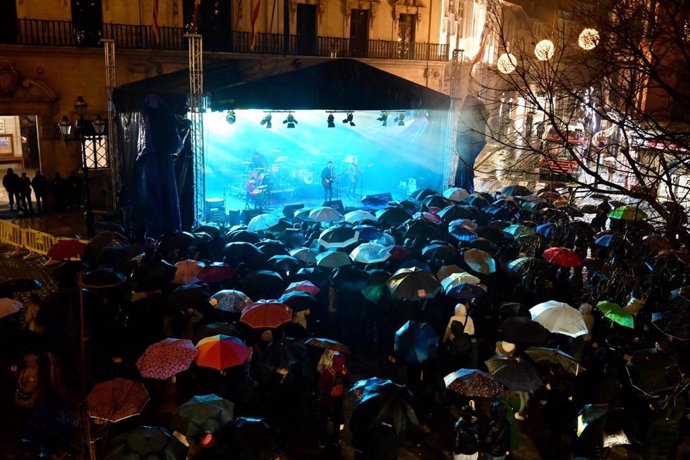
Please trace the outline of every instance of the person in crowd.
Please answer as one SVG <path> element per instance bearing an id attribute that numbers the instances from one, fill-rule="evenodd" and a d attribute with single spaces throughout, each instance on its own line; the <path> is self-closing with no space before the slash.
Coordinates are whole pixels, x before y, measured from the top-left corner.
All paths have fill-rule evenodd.
<path id="1" fill-rule="evenodd" d="M 55 210 L 58 212 L 64 212 L 67 208 L 67 193 L 66 184 L 64 179 L 59 172 L 55 172 L 54 177 L 51 183 L 51 193 L 54 198 L 55 206 Z"/>
<path id="2" fill-rule="evenodd" d="M 349 386 L 350 376 L 345 357 L 342 353 L 335 352 L 331 354 L 331 350 L 325 350 L 324 355 L 328 354 L 329 358 L 319 361 L 319 376 L 318 383 L 320 410 L 320 437 L 319 442 L 321 447 L 333 447 L 339 445 L 340 431 L 344 428 L 343 400 L 346 394 L 346 390 Z"/>
<path id="3" fill-rule="evenodd" d="M 65 181 L 67 205 L 68 209 L 72 208 L 76 209 L 80 207 L 82 203 L 82 194 L 83 182 L 82 177 L 78 174 L 76 170 L 72 170 L 69 175 Z"/>
<path id="4" fill-rule="evenodd" d="M 454 435 L 453 460 L 477 460 L 479 457 L 479 451 L 481 446 L 479 436 L 479 420 L 475 412 L 474 405 L 474 401 L 470 400 L 470 404 L 463 406 L 460 410 L 460 415 L 454 426 Z"/>
<path id="5" fill-rule="evenodd" d="M 46 214 L 46 205 L 45 200 L 49 185 L 48 180 L 45 176 L 42 175 L 40 170 L 36 170 L 35 175 L 31 181 L 31 185 L 33 189 L 34 194 L 36 203 L 36 212 L 40 214 Z"/>
<path id="6" fill-rule="evenodd" d="M 26 213 L 32 216 L 34 212 L 33 205 L 31 195 L 31 179 L 27 176 L 26 172 L 22 172 L 19 181 L 19 192 L 21 199 L 22 205 Z"/>
<path id="7" fill-rule="evenodd" d="M 504 460 L 510 453 L 510 428 L 506 419 L 506 412 L 505 407 L 501 401 L 496 400 L 491 403 L 490 410 L 490 421 L 488 429 L 483 439 L 484 453 L 485 460 Z"/>
<path id="8" fill-rule="evenodd" d="M 20 200 L 18 199 L 19 193 L 19 177 L 13 170 L 13 168 L 8 168 L 3 178 L 3 182 L 2 183 L 8 196 L 9 206 L 10 210 L 14 210 L 16 204 L 18 210 L 20 206 Z"/>

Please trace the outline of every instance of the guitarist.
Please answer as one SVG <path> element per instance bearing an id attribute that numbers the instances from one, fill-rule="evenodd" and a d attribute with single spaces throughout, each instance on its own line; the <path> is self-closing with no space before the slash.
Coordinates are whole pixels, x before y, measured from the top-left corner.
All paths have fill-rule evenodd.
<path id="1" fill-rule="evenodd" d="M 333 196 L 333 183 L 336 179 L 336 176 L 334 172 L 334 166 L 332 161 L 328 161 L 327 165 L 322 171 L 321 176 L 321 180 L 324 191 L 324 201 L 331 201 Z"/>

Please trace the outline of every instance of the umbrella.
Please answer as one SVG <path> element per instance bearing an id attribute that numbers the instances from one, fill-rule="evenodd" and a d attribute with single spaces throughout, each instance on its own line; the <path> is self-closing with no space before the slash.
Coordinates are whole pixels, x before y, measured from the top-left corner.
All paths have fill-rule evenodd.
<path id="1" fill-rule="evenodd" d="M 236 242 L 257 243 L 262 239 L 257 233 L 246 230 L 246 228 L 242 228 L 230 232 L 225 236 L 229 242 Z"/>
<path id="2" fill-rule="evenodd" d="M 459 369 L 459 370 L 449 374 L 444 377 L 445 387 L 452 391 L 468 398 L 493 398 L 504 391 L 501 386 L 493 376 L 477 369 Z"/>
<path id="3" fill-rule="evenodd" d="M 577 436 L 579 437 L 590 424 L 605 415 L 608 409 L 608 404 L 586 404 L 579 411 L 577 419 Z"/>
<path id="4" fill-rule="evenodd" d="M 643 221 L 648 218 L 647 214 L 636 206 L 627 205 L 623 205 L 611 211 L 608 215 L 609 218 L 612 219 L 628 221 Z"/>
<path id="5" fill-rule="evenodd" d="M 464 204 L 476 207 L 482 209 L 490 207 L 491 201 L 484 197 L 480 195 L 475 193 L 461 201 Z"/>
<path id="6" fill-rule="evenodd" d="M 460 282 L 452 285 L 447 289 L 444 289 L 445 294 L 450 297 L 458 300 L 473 299 L 481 296 L 487 293 L 487 288 L 485 285 L 481 284 L 465 282 Z"/>
<path id="7" fill-rule="evenodd" d="M 295 282 L 291 283 L 285 291 L 285 293 L 294 292 L 294 291 L 299 292 L 304 292 L 313 296 L 315 296 L 320 292 L 320 288 L 319 288 L 311 282 L 307 280 L 303 281 Z"/>
<path id="8" fill-rule="evenodd" d="M 213 263 L 202 268 L 202 269 L 197 276 L 198 281 L 202 283 L 219 283 L 231 279 L 235 274 L 235 269 L 227 265 L 219 263 Z"/>
<path id="9" fill-rule="evenodd" d="M 59 260 L 78 258 L 82 255 L 86 247 L 86 244 L 76 239 L 62 239 L 54 243 L 47 252 L 47 256 L 52 259 Z"/>
<path id="10" fill-rule="evenodd" d="M 525 354 L 533 361 L 538 364 L 557 365 L 563 368 L 567 372 L 574 375 L 578 375 L 578 373 L 585 370 L 573 357 L 560 350 L 551 348 L 539 347 L 532 346 L 525 350 Z"/>
<path id="11" fill-rule="evenodd" d="M 687 308 L 677 312 L 672 311 L 660 312 L 656 312 L 652 314 L 652 324 L 663 333 L 669 336 L 685 341 L 690 341 L 690 312 Z"/>
<path id="12" fill-rule="evenodd" d="M 82 278 L 81 287 L 96 290 L 113 288 L 121 286 L 127 281 L 127 277 L 123 274 L 111 268 L 99 268 L 84 274 Z"/>
<path id="13" fill-rule="evenodd" d="M 501 324 L 499 328 L 500 337 L 510 342 L 533 344 L 542 344 L 547 342 L 549 338 L 549 331 L 539 323 L 528 318 L 522 317 L 512 317 L 504 320 Z"/>
<path id="14" fill-rule="evenodd" d="M 321 232 L 318 241 L 320 245 L 327 249 L 333 249 L 344 248 L 358 242 L 358 232 L 350 227 L 342 225 L 337 225 L 329 228 Z"/>
<path id="15" fill-rule="evenodd" d="M 406 221 L 410 218 L 410 214 L 406 210 L 401 207 L 389 207 L 380 210 L 376 212 L 376 217 L 378 221 L 391 227 L 396 227 L 400 225 Z"/>
<path id="16" fill-rule="evenodd" d="M 226 262 L 231 265 L 236 266 L 241 263 L 244 263 L 253 266 L 259 265 L 264 259 L 264 253 L 255 245 L 248 242 L 235 241 L 225 245 L 223 252 Z"/>
<path id="17" fill-rule="evenodd" d="M 489 253 L 480 249 L 473 248 L 466 250 L 463 254 L 463 260 L 471 270 L 477 273 L 488 275 L 488 274 L 495 273 L 496 269 L 495 259 Z"/>
<path id="18" fill-rule="evenodd" d="M 547 222 L 537 226 L 535 232 L 541 235 L 546 238 L 552 238 L 557 230 L 558 228 L 557 224 L 553 222 Z"/>
<path id="19" fill-rule="evenodd" d="M 184 310 L 191 308 L 202 311 L 203 309 L 208 307 L 209 293 L 207 287 L 194 284 L 178 286 L 168 297 L 168 305 L 172 308 L 179 310 Z"/>
<path id="20" fill-rule="evenodd" d="M 199 281 L 198 275 L 206 265 L 202 262 L 195 260 L 188 259 L 175 263 L 176 271 L 173 281 L 173 283 L 182 285 L 195 283 Z"/>
<path id="21" fill-rule="evenodd" d="M 636 351 L 630 360 L 626 365 L 626 369 L 632 386 L 648 396 L 656 396 L 670 390 L 674 390 L 681 381 L 683 376 L 676 360 L 666 353 L 652 348 Z"/>
<path id="22" fill-rule="evenodd" d="M 203 395 L 195 396 L 180 406 L 171 423 L 171 428 L 185 436 L 188 440 L 195 441 L 197 436 L 209 433 L 216 433 L 223 427 L 232 421 L 233 417 L 234 404 L 233 403 L 214 394 Z"/>
<path id="23" fill-rule="evenodd" d="M 643 243 L 651 250 L 657 252 L 666 250 L 670 250 L 675 249 L 673 245 L 669 240 L 662 236 L 658 235 L 650 234 L 643 237 Z"/>
<path id="24" fill-rule="evenodd" d="M 441 209 L 449 205 L 453 204 L 450 200 L 441 195 L 435 194 L 434 195 L 430 195 L 426 197 L 420 202 L 422 209 L 429 210 L 434 208 Z"/>
<path id="25" fill-rule="evenodd" d="M 142 377 L 163 380 L 170 378 L 175 375 L 188 369 L 191 364 L 197 356 L 198 352 L 191 341 L 186 339 L 166 338 L 147 347 L 144 353 L 137 360 L 136 365 Z"/>
<path id="26" fill-rule="evenodd" d="M 433 195 L 438 195 L 438 193 L 434 190 L 427 188 L 420 188 L 411 193 L 410 196 L 412 199 L 420 202 L 426 198 L 427 197 Z"/>
<path id="27" fill-rule="evenodd" d="M 251 355 L 251 351 L 240 339 L 236 337 L 219 334 L 201 339 L 196 346 L 198 353 L 196 360 L 198 366 L 211 368 L 221 371 L 231 367 L 243 365 L 247 359 Z"/>
<path id="28" fill-rule="evenodd" d="M 309 338 L 304 344 L 313 347 L 331 350 L 342 353 L 351 353 L 347 346 L 337 341 L 325 338 Z"/>
<path id="29" fill-rule="evenodd" d="M 221 290 L 212 295 L 209 299 L 210 304 L 217 309 L 231 313 L 241 313 L 244 308 L 252 302 L 252 301 L 247 295 L 240 291 L 236 290 Z"/>
<path id="30" fill-rule="evenodd" d="M 280 223 L 280 217 L 274 214 L 268 214 L 264 213 L 254 216 L 249 222 L 247 226 L 247 230 L 251 232 L 257 232 L 267 230 L 275 226 Z"/>
<path id="31" fill-rule="evenodd" d="M 443 194 L 444 197 L 456 202 L 459 202 L 470 196 L 469 192 L 462 188 L 453 187 L 455 188 L 450 188 L 446 190 Z"/>
<path id="32" fill-rule="evenodd" d="M 255 245 L 261 250 L 265 257 L 270 258 L 276 256 L 288 256 L 289 254 L 288 250 L 282 242 L 278 240 L 268 239 L 263 239 Z"/>
<path id="33" fill-rule="evenodd" d="M 563 247 L 552 247 L 547 249 L 542 253 L 542 257 L 550 263 L 563 267 L 576 267 L 582 265 L 583 259 L 578 253 L 571 249 Z"/>
<path id="34" fill-rule="evenodd" d="M 371 221 L 376 221 L 376 216 L 368 211 L 362 210 L 356 210 L 347 213 L 344 217 L 344 221 L 351 223 L 357 223 L 368 220 Z"/>
<path id="35" fill-rule="evenodd" d="M 366 264 L 385 262 L 390 256 L 390 248 L 384 246 L 376 243 L 363 243 L 353 250 L 350 254 L 350 258 L 355 262 Z"/>
<path id="36" fill-rule="evenodd" d="M 250 273 L 245 277 L 244 284 L 244 292 L 252 298 L 274 298 L 279 296 L 284 290 L 286 286 L 286 283 L 281 275 L 277 272 L 269 270 L 259 270 Z"/>
<path id="37" fill-rule="evenodd" d="M 465 273 L 465 270 L 458 266 L 453 264 L 449 265 L 444 265 L 437 271 L 436 276 L 439 281 L 441 281 L 455 273 Z M 479 280 L 478 278 L 475 279 Z"/>
<path id="38" fill-rule="evenodd" d="M 244 309 L 241 316 L 240 321 L 255 329 L 267 328 L 274 329 L 290 321 L 292 317 L 292 310 L 286 305 L 273 300 L 261 301 L 251 304 Z"/>
<path id="39" fill-rule="evenodd" d="M 548 265 L 544 260 L 531 257 L 521 257 L 508 263 L 507 267 L 510 272 L 521 277 L 527 274 L 537 275 L 535 274 L 542 273 L 550 271 Z"/>
<path id="40" fill-rule="evenodd" d="M 438 261 L 444 263 L 450 263 L 455 261 L 457 257 L 455 249 L 451 244 L 443 242 L 433 242 L 423 248 L 421 254 L 424 259 L 431 261 Z"/>
<path id="41" fill-rule="evenodd" d="M 424 219 L 410 219 L 398 228 L 402 233 L 402 238 L 432 239 L 439 237 L 440 235 L 441 226 Z"/>
<path id="42" fill-rule="evenodd" d="M 383 391 L 387 387 L 391 387 L 397 385 L 397 384 L 390 380 L 377 377 L 368 377 L 370 378 L 361 379 L 355 382 L 348 391 L 355 394 L 356 400 L 360 400 L 364 398 L 368 395 L 377 393 Z"/>
<path id="43" fill-rule="evenodd" d="M 443 288 L 446 293 L 454 286 L 461 284 L 471 284 L 476 285 L 480 284 L 480 279 L 464 271 L 452 273 L 441 280 L 441 284 Z"/>
<path id="44" fill-rule="evenodd" d="M 626 242 L 625 238 L 621 237 L 621 236 L 609 234 L 605 234 L 598 237 L 594 240 L 594 244 L 601 247 L 610 248 L 617 246 Z"/>
<path id="45" fill-rule="evenodd" d="M 382 230 L 372 225 L 358 225 L 353 228 L 358 232 L 358 237 L 360 241 L 369 242 L 369 241 L 378 240 L 382 238 L 385 238 Z"/>
<path id="46" fill-rule="evenodd" d="M 430 212 L 418 212 L 413 214 L 412 218 L 416 220 L 424 220 L 435 224 L 439 224 L 445 221 L 441 217 L 434 213 Z"/>
<path id="47" fill-rule="evenodd" d="M 634 329 L 634 317 L 631 313 L 612 301 L 601 301 L 596 304 L 596 308 L 600 310 L 604 316 L 608 318 L 615 323 L 627 328 Z"/>
<path id="48" fill-rule="evenodd" d="M 431 273 L 415 268 L 404 268 L 397 271 L 388 281 L 388 286 L 393 297 L 402 299 L 417 300 L 425 298 L 433 298 L 436 294 L 440 286 L 439 282 Z"/>
<path id="49" fill-rule="evenodd" d="M 334 287 L 342 290 L 359 291 L 366 287 L 369 281 L 369 278 L 367 272 L 360 268 L 352 265 L 339 267 L 330 275 L 331 283 Z"/>
<path id="50" fill-rule="evenodd" d="M 503 188 L 500 192 L 504 195 L 515 196 L 523 196 L 532 195 L 532 192 L 527 188 L 523 186 L 519 185 L 511 185 Z"/>
<path id="51" fill-rule="evenodd" d="M 449 223 L 448 230 L 451 235 L 460 241 L 466 242 L 470 242 L 475 240 L 479 237 L 476 231 L 477 227 L 469 224 L 468 222 L 473 222 L 462 219 L 460 220 L 455 220 Z"/>
<path id="52" fill-rule="evenodd" d="M 297 291 L 291 291 L 293 292 L 284 293 L 278 300 L 278 302 L 282 303 L 291 308 L 294 313 L 314 308 L 316 305 L 316 299 L 311 295 L 305 292 Z"/>
<path id="53" fill-rule="evenodd" d="M 105 460 L 139 460 L 154 459 L 177 460 L 186 460 L 188 448 L 171 434 L 167 429 L 159 427 L 147 426 L 141 426 L 127 433 L 113 438 L 110 444 L 115 447 L 105 456 Z"/>
<path id="54" fill-rule="evenodd" d="M 551 300 L 546 302 L 541 303 L 531 308 L 530 312 L 533 320 L 541 324 L 552 333 L 560 333 L 575 338 L 589 333 L 588 329 L 579 311 L 566 303 Z"/>
<path id="55" fill-rule="evenodd" d="M 505 302 L 500 305 L 499 310 L 501 318 L 506 319 L 512 317 L 524 317 L 530 319 L 532 318 L 529 312 L 529 308 L 525 305 L 521 303 L 515 302 Z"/>
<path id="56" fill-rule="evenodd" d="M 303 265 L 302 261 L 292 256 L 288 255 L 276 255 L 269 258 L 268 262 L 273 268 L 282 272 L 288 274 L 295 272 Z"/>
<path id="57" fill-rule="evenodd" d="M 517 359 L 512 356 L 507 355 L 503 354 L 496 354 L 488 359 L 484 361 L 485 366 L 490 374 L 504 365 L 508 362 Z"/>
<path id="58" fill-rule="evenodd" d="M 535 368 L 529 363 L 515 359 L 508 359 L 501 366 L 491 372 L 491 376 L 511 390 L 516 391 L 522 391 L 532 393 L 542 387 L 543 383 L 539 377 Z"/>
<path id="59" fill-rule="evenodd" d="M 518 224 L 514 224 L 502 229 L 503 234 L 511 238 L 516 239 L 520 237 L 529 236 L 533 235 L 536 231 L 530 227 L 524 225 Z"/>
<path id="60" fill-rule="evenodd" d="M 141 263 L 141 265 L 135 268 L 130 278 L 130 284 L 135 292 L 139 292 L 154 291 L 172 282 L 177 268 L 168 262 L 160 259 L 150 258 L 145 258 Z"/>
<path id="61" fill-rule="evenodd" d="M 275 444 L 274 438 L 275 434 L 270 426 L 263 418 L 245 417 L 236 417 L 230 425 L 234 441 L 231 445 L 239 447 L 239 451 L 232 451 L 237 455 L 228 458 L 236 458 L 258 460 L 274 460 L 283 458 L 283 455 Z"/>
<path id="62" fill-rule="evenodd" d="M 8 298 L 0 298 L 0 319 L 14 314 L 20 311 L 24 306 L 22 303 L 16 300 Z"/>
<path id="63" fill-rule="evenodd" d="M 204 338 L 220 334 L 230 336 L 241 337 L 241 333 L 234 324 L 226 322 L 219 322 L 215 322 L 199 325 L 195 328 L 194 337 L 194 341 L 197 342 Z"/>
<path id="64" fill-rule="evenodd" d="M 98 424 L 110 422 L 117 422 L 140 414 L 149 399 L 149 395 L 143 383 L 121 378 L 116 378 L 95 385 L 86 398 L 86 402 L 89 416 Z"/>
<path id="65" fill-rule="evenodd" d="M 408 321 L 395 333 L 394 348 L 398 361 L 408 365 L 418 365 L 423 363 L 435 355 L 439 344 L 439 337 L 431 326 L 427 322 Z"/>
<path id="66" fill-rule="evenodd" d="M 350 258 L 347 253 L 335 250 L 331 250 L 323 253 L 318 254 L 316 258 L 317 262 L 317 267 L 331 268 L 335 268 L 353 264 Z"/>
<path id="67" fill-rule="evenodd" d="M 316 265 L 316 257 L 317 253 L 310 249 L 305 247 L 301 247 L 303 248 L 298 248 L 290 251 L 290 256 L 294 257 L 299 260 L 303 262 L 307 265 Z"/>
<path id="68" fill-rule="evenodd" d="M 355 432 L 368 431 L 380 421 L 391 427 L 395 433 L 402 433 L 408 426 L 419 424 L 414 408 L 413 396 L 406 386 L 397 384 L 387 380 L 373 378 L 367 379 L 364 383 L 356 382 L 353 388 L 357 397 L 355 401 L 356 405 L 350 420 L 350 430 Z"/>
<path id="69" fill-rule="evenodd" d="M 324 207 L 326 206 L 316 208 L 310 211 L 308 215 L 309 219 L 315 222 L 330 222 L 338 220 L 343 217 L 338 211 L 330 207 Z"/>

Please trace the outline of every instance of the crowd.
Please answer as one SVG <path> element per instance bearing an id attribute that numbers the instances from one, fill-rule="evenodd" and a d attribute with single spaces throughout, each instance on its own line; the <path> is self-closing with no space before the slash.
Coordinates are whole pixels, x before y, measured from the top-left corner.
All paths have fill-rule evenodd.
<path id="1" fill-rule="evenodd" d="M 22 215 L 46 214 L 47 210 L 46 200 L 50 194 L 51 204 L 55 212 L 63 212 L 73 208 L 77 208 L 81 205 L 82 197 L 82 179 L 76 170 L 72 170 L 67 178 L 63 178 L 60 173 L 56 172 L 52 181 L 42 175 L 40 170 L 36 170 L 33 178 L 29 177 L 25 171 L 20 175 L 15 173 L 13 168 L 8 168 L 3 178 L 2 184 L 8 197 L 10 211 L 15 210 Z"/>
<path id="2" fill-rule="evenodd" d="M 363 203 L 366 208 L 341 216 L 329 207 L 297 212 L 295 216 L 258 215 L 246 226 L 224 230 L 212 225 L 137 243 L 113 231 L 99 233 L 89 244 L 52 257 L 65 259 L 79 255 L 80 261 L 65 260 L 51 269 L 61 291 L 48 299 L 32 295 L 21 310 L 1 318 L 0 390 L 5 401 L 10 393 L 23 423 L 14 426 L 35 452 L 69 452 L 83 437 L 85 420 L 76 409 L 86 407 L 97 458 L 123 458 L 151 447 L 140 439 L 164 439 L 150 458 L 337 458 L 352 450 L 356 459 L 395 459 L 406 443 L 430 437 L 441 440 L 440 459 L 515 458 L 523 437 L 542 459 L 603 459 L 613 446 L 644 459 L 677 459 L 688 430 L 688 366 L 690 263 L 684 224 L 671 232 L 653 228 L 640 207 L 595 197 L 587 204 L 576 202 L 567 189 L 554 186 L 534 192 L 515 185 L 493 195 L 451 189 L 442 194 L 422 189 L 400 203 Z M 96 402 L 99 386 L 107 384 L 110 398 Z M 79 324 L 80 310 L 84 321 L 81 338 L 69 324 Z M 129 389 L 120 399 L 113 396 L 123 384 Z"/>

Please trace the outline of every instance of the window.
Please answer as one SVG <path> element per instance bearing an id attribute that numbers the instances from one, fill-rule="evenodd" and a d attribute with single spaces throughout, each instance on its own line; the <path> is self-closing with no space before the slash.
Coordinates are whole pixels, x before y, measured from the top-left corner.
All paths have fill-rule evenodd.
<path id="1" fill-rule="evenodd" d="M 399 17 L 398 38 L 399 48 L 399 58 L 414 58 L 411 54 L 411 46 L 415 40 L 415 33 L 417 21 L 417 15 L 411 14 L 400 14 Z"/>
<path id="2" fill-rule="evenodd" d="M 88 169 L 109 168 L 108 142 L 107 135 L 99 138 L 88 138 L 84 140 L 85 158 L 85 164 Z"/>

